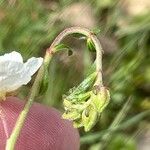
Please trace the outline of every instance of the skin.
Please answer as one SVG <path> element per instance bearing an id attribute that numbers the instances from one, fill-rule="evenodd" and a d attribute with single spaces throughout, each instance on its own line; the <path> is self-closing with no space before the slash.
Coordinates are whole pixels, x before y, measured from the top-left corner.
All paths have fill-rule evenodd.
<path id="1" fill-rule="evenodd" d="M 79 150 L 79 134 L 77 130 L 73 128 L 72 123 L 72 122 L 62 119 L 61 114 L 59 111 L 53 108 L 49 108 L 40 104 L 36 103 L 34 103 L 29 113 L 18 140 L 16 144 L 15 150 Z M 24 105 L 24 102 L 15 97 L 8 97 L 6 100 L 1 102 L 0 107 L 0 150 L 4 150 L 7 137 L 10 135 L 15 123 L 18 116 Z"/>

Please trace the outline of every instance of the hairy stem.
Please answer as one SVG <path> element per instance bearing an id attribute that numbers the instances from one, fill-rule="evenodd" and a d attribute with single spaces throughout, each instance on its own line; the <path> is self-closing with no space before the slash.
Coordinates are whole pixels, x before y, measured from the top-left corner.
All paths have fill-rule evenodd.
<path id="1" fill-rule="evenodd" d="M 26 118 L 27 118 L 27 115 L 33 103 L 34 99 L 37 95 L 39 91 L 41 81 L 44 74 L 45 67 L 47 67 L 51 58 L 49 55 L 49 58 L 46 54 L 44 61 L 45 60 L 37 75 L 33 85 L 27 102 L 24 107 L 24 108 L 21 113 L 20 113 L 15 125 L 15 126 L 8 140 L 7 141 L 6 146 L 6 150 L 14 150 L 15 148 L 15 144 L 19 136 L 20 132 L 22 128 Z"/>
<path id="2" fill-rule="evenodd" d="M 66 29 L 58 35 L 51 45 L 48 49 L 49 52 L 54 52 L 55 54 L 55 46 L 56 46 L 61 43 L 61 42 L 66 36 L 77 33 L 81 34 L 87 37 L 88 39 L 89 37 L 94 44 L 96 51 L 96 70 L 98 74 L 95 84 L 96 85 L 100 85 L 104 84 L 102 82 L 102 53 L 103 53 L 101 45 L 98 39 L 95 34 L 91 31 L 87 29 L 79 27 L 70 27 L 72 28 L 68 28 Z"/>
<path id="3" fill-rule="evenodd" d="M 102 85 L 102 49 L 99 41 L 95 35 L 94 33 L 87 29 L 79 27 L 72 27 L 65 30 L 59 34 L 49 48 L 47 49 L 46 54 L 44 60 L 44 62 L 37 75 L 31 90 L 28 100 L 19 116 L 17 120 L 14 128 L 6 144 L 6 150 L 14 150 L 16 142 L 19 136 L 20 132 L 22 128 L 26 118 L 36 96 L 38 95 L 40 87 L 40 84 L 43 77 L 45 68 L 48 69 L 49 64 L 52 57 L 55 52 L 56 52 L 55 47 L 56 46 L 67 36 L 72 34 L 77 33 L 81 34 L 91 39 L 94 44 L 96 51 L 96 70 L 98 74 L 95 84 L 96 85 Z"/>

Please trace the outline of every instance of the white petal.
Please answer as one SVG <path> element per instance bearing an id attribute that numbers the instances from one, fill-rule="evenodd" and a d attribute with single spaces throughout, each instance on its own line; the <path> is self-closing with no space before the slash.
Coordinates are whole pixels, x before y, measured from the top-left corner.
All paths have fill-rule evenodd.
<path id="1" fill-rule="evenodd" d="M 0 56 L 0 92 L 9 92 L 13 91 L 17 89 L 23 85 L 27 84 L 31 79 L 31 76 L 39 69 L 42 64 L 43 60 L 43 58 L 36 58 L 34 57 L 30 59 L 25 63 L 23 63 L 23 61 L 22 56 L 18 53 L 14 51 L 14 52 L 7 54 L 3 55 L 5 56 Z"/>
<path id="2" fill-rule="evenodd" d="M 24 64 L 19 63 L 13 64 L 16 62 L 10 62 L 8 66 L 9 66 L 11 67 L 7 69 L 12 71 L 10 72 L 8 71 L 6 76 L 1 77 L 1 72 L 0 74 L 0 78 L 1 78 L 0 82 L 1 88 L 0 86 L 0 91 L 5 91 L 9 92 L 13 91 L 17 89 L 23 85 L 25 85 L 31 80 L 31 76 L 39 69 L 42 64 L 43 60 L 43 58 L 34 58 L 34 57 L 30 59 Z"/>
<path id="3" fill-rule="evenodd" d="M 31 75 L 29 76 L 31 76 L 39 69 L 43 62 L 43 58 L 37 58 L 33 57 L 29 59 L 24 65 L 26 69 L 26 72 Z"/>
<path id="4" fill-rule="evenodd" d="M 19 85 L 20 87 L 20 77 L 22 74 L 24 70 L 24 67 L 22 63 L 7 61 L 3 61 L 5 62 L 0 62 L 0 69 L 1 67 L 0 72 L 0 91 L 7 90 L 5 91 L 10 91 L 10 88 L 11 90 L 14 86 L 14 85 L 18 84 L 17 86 Z"/>
<path id="5" fill-rule="evenodd" d="M 3 61 L 12 61 L 19 62 L 23 63 L 23 59 L 20 53 L 19 53 L 15 51 L 13 51 L 13 52 L 5 54 L 6 55 L 0 56 L 0 62 Z"/>
<path id="6" fill-rule="evenodd" d="M 23 63 L 16 62 L 10 61 L 0 61 L 0 78 L 5 76 L 9 76 L 19 73 L 17 72 L 21 72 L 23 68 Z"/>

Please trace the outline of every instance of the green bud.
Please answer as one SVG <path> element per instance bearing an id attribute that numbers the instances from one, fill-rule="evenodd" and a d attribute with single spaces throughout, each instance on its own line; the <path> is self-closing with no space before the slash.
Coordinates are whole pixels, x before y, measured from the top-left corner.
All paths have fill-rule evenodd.
<path id="1" fill-rule="evenodd" d="M 81 114 L 75 109 L 70 110 L 72 111 L 66 111 L 62 116 L 64 119 L 73 120 L 79 119 L 81 116 Z"/>
<path id="2" fill-rule="evenodd" d="M 81 118 L 73 122 L 73 126 L 76 128 L 84 127 L 83 126 L 82 119 Z"/>
<path id="3" fill-rule="evenodd" d="M 69 111 L 67 110 L 72 111 L 70 110 L 75 109 L 79 112 L 81 112 L 87 107 L 84 102 L 82 103 L 75 103 L 77 104 L 73 103 L 71 103 L 73 102 L 65 99 L 64 98 L 63 104 L 66 111 Z"/>
<path id="4" fill-rule="evenodd" d="M 86 132 L 92 129 L 90 128 L 94 128 L 93 127 L 96 123 L 98 118 L 98 114 L 94 107 L 91 105 L 85 109 L 82 114 L 82 121 L 84 128 L 84 129 Z"/>
<path id="5" fill-rule="evenodd" d="M 64 99 L 63 102 L 64 107 L 69 108 L 73 107 L 72 106 L 72 102 L 68 100 Z"/>
<path id="6" fill-rule="evenodd" d="M 73 94 L 65 98 L 71 101 L 76 103 L 79 102 L 83 102 L 87 100 L 90 96 L 91 95 L 91 91 L 87 92 L 82 94 L 82 93 L 78 95 L 73 95 Z"/>
<path id="7" fill-rule="evenodd" d="M 65 97 L 63 104 L 66 111 L 65 112 L 63 115 L 63 118 L 71 120 L 73 120 L 73 125 L 78 128 L 83 126 L 85 131 L 87 132 L 88 131 L 95 125 L 102 112 L 108 104 L 110 99 L 110 95 L 108 90 L 104 87 L 96 87 L 95 85 L 95 89 L 92 91 L 87 92 L 82 94 L 76 95 L 72 95 L 71 99 L 65 99 L 68 97 Z"/>
<path id="8" fill-rule="evenodd" d="M 92 104 L 93 104 L 98 112 L 99 113 L 101 113 L 105 108 L 108 104 L 110 100 L 110 94 L 108 90 L 104 87 L 100 87 L 100 89 L 96 92 L 98 93 L 94 93 L 94 91 L 91 95 Z"/>

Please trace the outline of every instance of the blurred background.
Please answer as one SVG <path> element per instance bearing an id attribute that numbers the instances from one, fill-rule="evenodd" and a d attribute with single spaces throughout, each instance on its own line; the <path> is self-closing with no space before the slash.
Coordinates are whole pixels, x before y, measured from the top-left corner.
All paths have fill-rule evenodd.
<path id="1" fill-rule="evenodd" d="M 56 36 L 65 28 L 73 26 L 79 26 L 88 28 L 92 30 L 100 30 L 97 36 L 98 36 L 104 51 L 103 60 L 103 76 L 105 85 L 111 90 L 111 101 L 109 105 L 102 115 L 101 119 L 91 131 L 86 133 L 80 128 L 81 142 L 81 150 L 150 150 L 150 74 L 150 0 L 62 0 L 0 0 L 0 55 L 13 50 L 18 51 L 22 54 L 25 60 L 33 56 L 44 56 L 45 51 L 50 45 Z M 74 49 L 73 55 L 69 56 L 64 52 L 56 55 L 52 60 L 49 70 L 49 86 L 46 94 L 40 96 L 35 100 L 45 105 L 55 107 L 63 112 L 62 99 L 62 95 L 66 93 L 70 88 L 80 83 L 88 71 L 89 67 L 93 62 L 95 58 L 95 53 L 87 50 L 85 42 L 72 37 L 69 37 L 63 42 L 66 43 Z M 28 85 L 21 88 L 18 95 L 23 99 L 25 99 L 29 92 L 32 82 Z"/>

